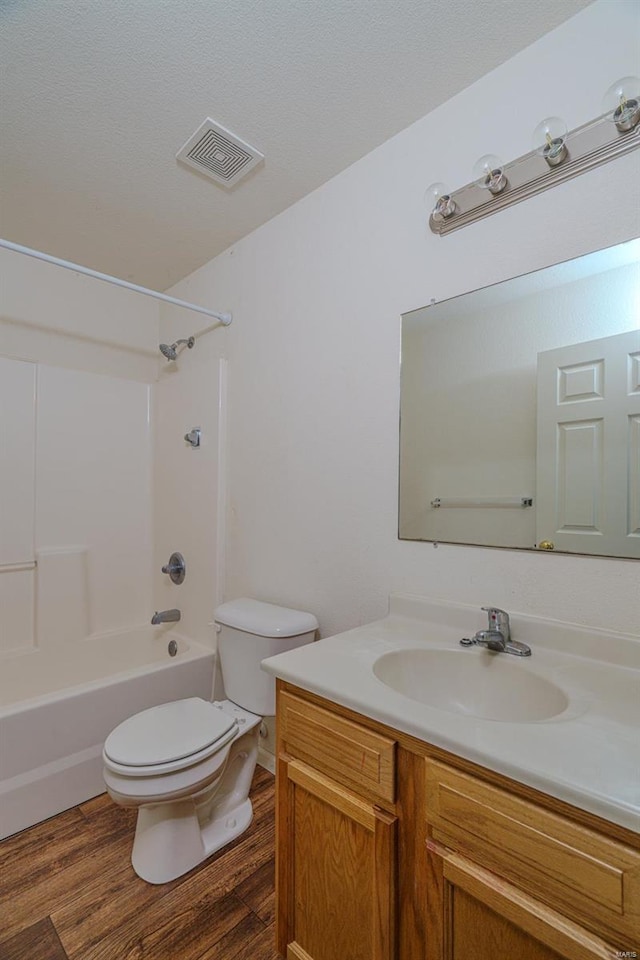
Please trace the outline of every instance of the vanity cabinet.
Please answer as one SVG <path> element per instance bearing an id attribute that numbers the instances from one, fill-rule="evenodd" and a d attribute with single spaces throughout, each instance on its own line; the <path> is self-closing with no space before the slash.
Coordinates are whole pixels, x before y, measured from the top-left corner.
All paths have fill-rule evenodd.
<path id="1" fill-rule="evenodd" d="M 276 873 L 278 948 L 287 960 L 493 960 L 501 956 L 521 960 L 604 960 L 640 952 L 640 836 L 399 732 L 278 680 L 277 863 Z"/>
<path id="2" fill-rule="evenodd" d="M 440 884 L 431 893 L 432 924 L 428 936 L 431 947 L 425 955 L 431 960 L 493 960 L 501 956 L 523 960 L 601 960 L 619 955 L 603 941 L 577 925 L 569 923 L 558 911 L 544 908 L 542 904 L 513 885 L 506 883 L 474 862 L 445 849 L 432 847 L 430 853 L 440 859 Z"/>
<path id="3" fill-rule="evenodd" d="M 305 701 L 301 697 L 280 691 L 277 718 L 279 754 L 277 776 L 277 903 L 278 949 L 289 960 L 391 960 L 397 958 L 395 927 L 396 887 L 396 817 L 394 811 L 395 777 L 395 741 Z"/>
<path id="4" fill-rule="evenodd" d="M 287 819 L 290 841 L 281 852 L 290 860 L 288 869 L 289 905 L 285 935 L 279 946 L 289 960 L 391 960 L 396 956 L 394 937 L 395 818 L 303 764 L 293 760 L 285 764 Z"/>
<path id="5" fill-rule="evenodd" d="M 503 955 L 543 960 L 560 957 L 582 960 L 616 956 L 616 951 L 635 949 L 640 925 L 640 854 L 623 844 L 536 804 L 438 761 L 426 759 L 427 849 L 437 881 L 431 889 L 430 931 L 438 960 L 472 956 L 481 960 Z"/>

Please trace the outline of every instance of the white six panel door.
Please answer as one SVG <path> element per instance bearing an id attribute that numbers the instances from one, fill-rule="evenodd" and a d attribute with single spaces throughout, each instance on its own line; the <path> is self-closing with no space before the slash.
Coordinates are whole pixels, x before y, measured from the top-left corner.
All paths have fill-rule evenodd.
<path id="1" fill-rule="evenodd" d="M 640 558 L 640 334 L 640 330 L 538 353 L 536 541 L 552 541 L 556 550 L 611 556 Z"/>

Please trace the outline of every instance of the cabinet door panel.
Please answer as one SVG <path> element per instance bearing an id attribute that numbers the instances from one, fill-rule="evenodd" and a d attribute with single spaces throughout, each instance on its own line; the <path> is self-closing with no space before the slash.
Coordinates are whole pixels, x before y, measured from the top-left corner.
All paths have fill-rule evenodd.
<path id="1" fill-rule="evenodd" d="M 280 896 L 287 907 L 279 917 L 279 949 L 290 957 L 320 960 L 395 960 L 395 819 L 299 761 L 291 761 L 285 765 L 288 842 L 278 842 Z"/>
<path id="2" fill-rule="evenodd" d="M 394 803 L 395 797 L 395 741 L 301 699 L 285 691 L 281 691 L 278 700 L 280 738 L 281 748 L 291 755 L 304 761 L 336 781 L 377 801 Z"/>
<path id="3" fill-rule="evenodd" d="M 637 942 L 640 931 L 640 856 L 638 852 L 601 834 L 572 822 L 567 818 L 548 811 L 441 763 L 429 760 L 426 766 L 428 820 L 435 840 L 479 863 L 553 907 L 562 904 L 562 910 L 573 919 L 606 936 L 611 929 L 628 942 Z"/>
<path id="4" fill-rule="evenodd" d="M 428 960 L 493 960 L 498 956 L 515 957 L 524 960 L 609 960 L 617 955 L 614 947 L 530 896 L 476 864 L 430 841 L 428 854 L 441 862 L 442 881 L 440 911 L 431 911 L 431 924 L 440 925 L 440 931 L 434 930 L 433 942 L 441 945 L 442 955 L 429 954 Z"/>
<path id="5" fill-rule="evenodd" d="M 450 946 L 449 955 L 452 960 L 493 960 L 498 957 L 515 958 L 522 960 L 561 960 L 561 955 L 542 944 L 533 940 L 530 936 L 462 890 L 454 887 L 452 891 L 453 902 L 452 909 L 452 927 L 450 931 Z"/>

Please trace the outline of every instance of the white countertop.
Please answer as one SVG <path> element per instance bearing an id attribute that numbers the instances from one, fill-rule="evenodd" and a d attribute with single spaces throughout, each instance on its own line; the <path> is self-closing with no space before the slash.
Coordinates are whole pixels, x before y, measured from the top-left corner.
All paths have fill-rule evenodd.
<path id="1" fill-rule="evenodd" d="M 529 644 L 534 652 L 527 659 L 459 645 L 459 640 L 486 626 L 486 616 L 474 607 L 393 595 L 388 617 L 263 661 L 263 668 L 273 675 L 334 702 L 632 830 L 640 834 L 640 637 L 626 636 L 513 614 L 511 620 L 513 638 Z M 374 675 L 373 665 L 380 656 L 402 648 L 459 651 L 459 656 L 505 657 L 519 670 L 532 671 L 561 687 L 570 701 L 567 710 L 552 719 L 532 722 L 509 722 L 490 720 L 432 707 L 394 691 Z"/>

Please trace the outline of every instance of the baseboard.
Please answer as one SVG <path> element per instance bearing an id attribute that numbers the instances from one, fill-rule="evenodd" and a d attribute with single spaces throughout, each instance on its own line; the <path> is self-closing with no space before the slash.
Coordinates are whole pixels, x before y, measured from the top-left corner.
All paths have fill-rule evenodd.
<path id="1" fill-rule="evenodd" d="M 275 755 L 259 747 L 258 752 L 257 763 L 265 769 L 275 775 Z"/>

